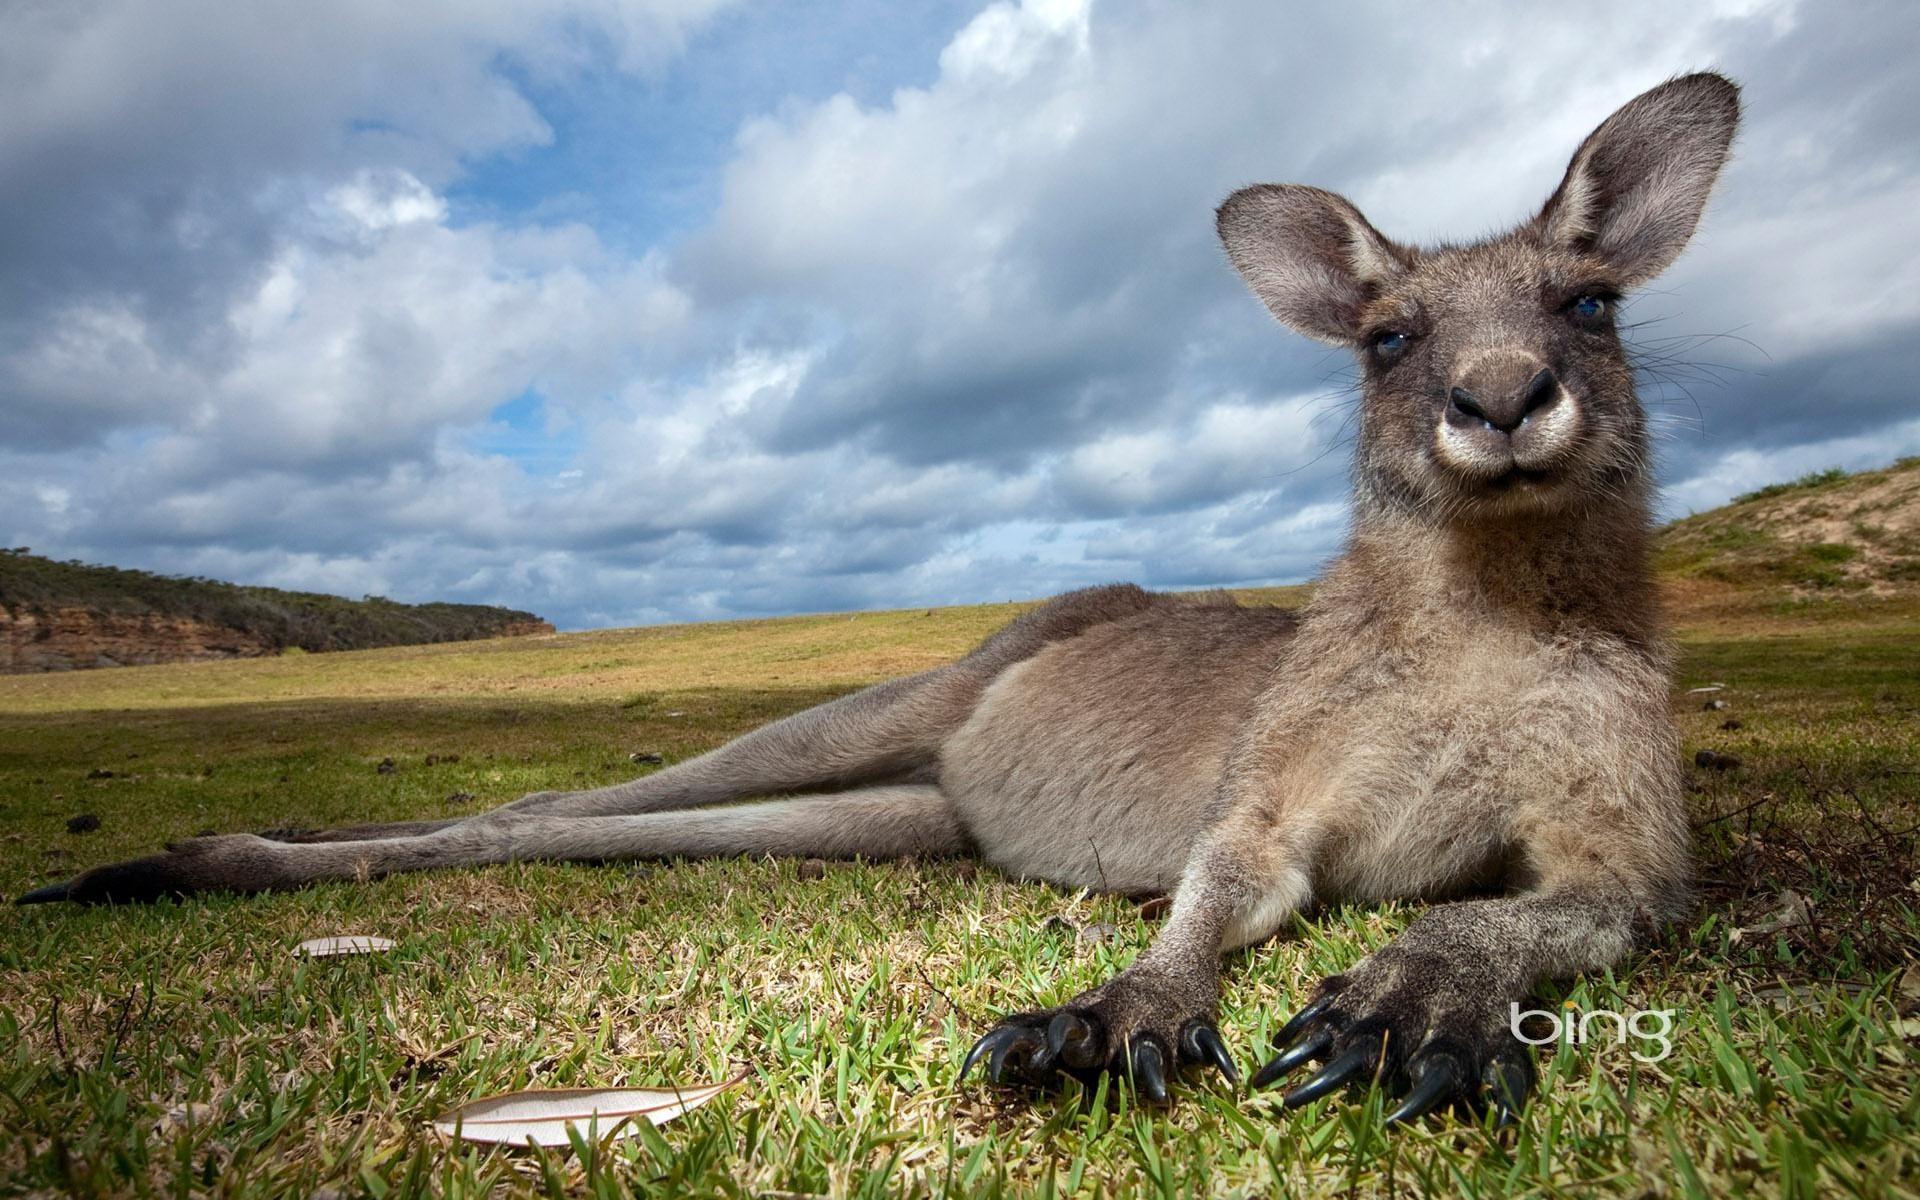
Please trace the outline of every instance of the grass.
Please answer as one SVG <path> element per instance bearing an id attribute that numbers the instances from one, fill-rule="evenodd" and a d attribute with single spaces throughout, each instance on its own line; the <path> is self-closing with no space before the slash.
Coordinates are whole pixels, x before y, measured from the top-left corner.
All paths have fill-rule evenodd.
<path id="1" fill-rule="evenodd" d="M 911 1194 L 1786 1195 L 1915 1196 L 1920 1169 L 1916 996 L 1913 828 L 1920 811 L 1920 606 L 1848 599 L 1810 615 L 1693 580 L 1680 595 L 1684 664 L 1676 684 L 1685 748 L 1737 756 L 1738 768 L 1692 771 L 1704 892 L 1697 918 L 1622 968 L 1546 996 L 1584 1009 L 1676 1009 L 1673 1056 L 1644 1064 L 1613 1043 L 1558 1046 L 1542 1056 L 1544 1089 L 1515 1137 L 1440 1121 L 1383 1136 L 1377 1095 L 1285 1113 L 1272 1100 L 1201 1082 L 1170 1112 L 1142 1110 L 1125 1093 L 1018 1100 L 954 1078 L 963 1051 L 997 1014 L 1063 998 L 1120 968 L 1152 936 L 1154 921 L 1131 902 L 1012 882 L 962 863 L 819 864 L 737 861 L 621 866 L 510 866 L 129 910 L 0 909 L 0 1194 Z M 778 714 L 957 655 L 1014 611 L 994 606 L 575 635 L 0 680 L 0 893 L 198 832 L 476 811 L 532 790 L 602 784 L 634 774 L 630 752 L 681 759 Z M 445 1144 L 428 1122 L 459 1102 L 513 1088 L 707 1081 L 749 1067 L 748 1083 L 668 1127 L 588 1152 L 496 1152 Z M 1389 940 L 1418 910 L 1391 905 L 1327 910 L 1228 965 L 1223 1030 L 1245 1069 L 1314 981 Z M 289 953 L 303 937 L 379 933 L 399 942 L 387 955 L 308 962 Z M 1792 891 L 1809 901 L 1810 922 L 1761 933 Z M 1728 708 L 1709 711 L 1683 689 L 1719 682 Z M 67 833 L 67 818 L 98 815 L 97 832 Z"/>
<path id="2" fill-rule="evenodd" d="M 1850 478 L 1850 473 L 1838 466 L 1808 473 L 1794 480 L 1767 485 L 1754 491 L 1736 496 L 1731 503 L 1737 504 L 1799 492 L 1813 491 L 1842 483 Z"/>

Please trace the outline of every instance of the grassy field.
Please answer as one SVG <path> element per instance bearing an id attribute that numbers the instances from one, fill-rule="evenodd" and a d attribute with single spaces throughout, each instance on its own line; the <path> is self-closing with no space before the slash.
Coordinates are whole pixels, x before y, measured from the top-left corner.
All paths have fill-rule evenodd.
<path id="1" fill-rule="evenodd" d="M 1675 578 L 1685 662 L 1676 686 L 1688 759 L 1704 749 L 1739 760 L 1693 771 L 1703 891 L 1698 917 L 1624 968 L 1545 997 L 1587 1008 L 1678 1010 L 1672 1057 L 1643 1064 L 1612 1042 L 1548 1048 L 1542 1093 L 1515 1136 L 1437 1120 L 1384 1137 L 1375 1095 L 1284 1113 L 1272 1098 L 1199 1082 L 1168 1112 L 1138 1108 L 1126 1094 L 1018 1099 L 954 1079 L 961 1055 L 997 1014 L 1064 998 L 1121 967 L 1152 935 L 1153 919 L 1128 901 L 1063 893 L 950 862 L 876 865 L 738 861 L 600 867 L 512 866 L 138 909 L 0 908 L 0 1193 L 413 1195 L 419 1193 L 896 1194 L 1784 1195 L 1914 1196 L 1920 1172 L 1920 976 L 1913 830 L 1920 810 L 1920 604 L 1855 588 L 1828 600 L 1756 591 L 1694 571 Z M 0 680 L 0 894 L 198 832 L 472 812 L 534 790 L 604 784 L 633 774 L 630 753 L 682 759 L 769 718 L 960 653 L 1015 610 L 998 606 L 614 632 Z M 680 1121 L 581 1156 L 449 1146 L 428 1123 L 456 1103 L 513 1088 L 702 1082 L 747 1069 L 746 1084 Z M 1222 1030 L 1246 1070 L 1312 983 L 1391 938 L 1412 908 L 1326 910 L 1230 964 Z M 389 954 L 309 962 L 289 953 L 302 938 L 351 932 L 395 939 Z M 1726 709 L 1684 690 L 1716 683 Z M 67 831 L 80 814 L 98 816 L 97 831 Z"/>

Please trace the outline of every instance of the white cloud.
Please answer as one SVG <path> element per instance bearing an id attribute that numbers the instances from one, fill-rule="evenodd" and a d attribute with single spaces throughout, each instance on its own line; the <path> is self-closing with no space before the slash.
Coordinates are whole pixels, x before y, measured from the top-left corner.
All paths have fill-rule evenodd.
<path id="1" fill-rule="evenodd" d="M 10 6 L 0 47 L 0 100 L 10 117 L 0 128 L 0 174 L 19 169 L 43 152 L 70 146 L 127 152 L 139 163 L 188 161 L 301 168 L 350 165 L 367 157 L 441 177 L 464 158 L 547 141 L 553 131 L 525 95 L 497 69 L 501 55 L 550 80 L 587 63 L 593 39 L 604 39 L 623 70 L 648 70 L 682 48 L 688 35 L 723 5 L 720 0 L 422 0 L 398 6 L 375 0 L 351 0 L 323 5 L 267 0 L 237 6 L 213 0 L 183 0 L 159 6 L 124 0 L 78 0 L 74 3 Z"/>
<path id="2" fill-rule="evenodd" d="M 346 216 L 368 231 L 380 231 L 399 225 L 422 221 L 439 223 L 445 220 L 448 211 L 445 201 L 419 180 L 404 171 L 358 171 L 351 180 L 329 190 L 325 196 L 325 209 Z"/>
<path id="3" fill-rule="evenodd" d="M 244 334 L 224 370 L 208 381 L 210 396 L 188 434 L 228 455 L 243 450 L 253 464 L 330 460 L 348 454 L 370 464 L 417 454 L 441 429 L 473 424 L 529 388 L 548 393 L 558 403 L 595 397 L 630 368 L 637 348 L 672 340 L 686 317 L 685 303 L 648 263 L 616 260 L 583 228 L 515 232 L 484 225 L 451 229 L 431 214 L 445 212 L 428 193 L 401 202 L 424 215 L 388 222 L 385 207 L 352 249 L 299 244 L 283 249 L 257 293 L 243 298 L 231 323 Z"/>
<path id="4" fill-rule="evenodd" d="M 1076 511 L 1123 512 L 1190 506 L 1200 500 L 1274 488 L 1283 477 L 1310 463 L 1318 444 L 1313 422 L 1322 400 L 1312 396 L 1255 403 L 1244 398 L 1207 405 L 1181 427 L 1108 434 L 1070 450 L 1058 471 L 1058 480 Z"/>
<path id="5" fill-rule="evenodd" d="M 939 57 L 942 79 L 965 85 L 1000 85 L 1022 79 L 1051 64 L 1061 51 L 1078 58 L 1087 54 L 1091 0 L 1039 0 L 1018 4 L 1001 1 L 988 6 L 954 37 Z"/>

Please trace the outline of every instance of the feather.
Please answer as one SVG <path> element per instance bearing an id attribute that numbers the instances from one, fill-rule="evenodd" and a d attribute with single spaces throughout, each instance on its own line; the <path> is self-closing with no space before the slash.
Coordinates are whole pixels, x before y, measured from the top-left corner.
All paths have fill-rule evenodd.
<path id="1" fill-rule="evenodd" d="M 389 939 L 375 936 L 357 936 L 337 936 L 309 939 L 298 944 L 293 951 L 296 956 L 314 958 L 374 953 L 393 949 L 396 943 Z"/>
<path id="2" fill-rule="evenodd" d="M 440 1133 L 476 1143 L 557 1147 L 570 1144 L 569 1127 L 602 1140 L 631 1135 L 633 1120 L 644 1119 L 657 1126 L 702 1105 L 745 1079 L 746 1070 L 722 1082 L 681 1088 L 607 1088 L 541 1089 L 513 1092 L 468 1102 L 435 1119 L 434 1126 Z"/>

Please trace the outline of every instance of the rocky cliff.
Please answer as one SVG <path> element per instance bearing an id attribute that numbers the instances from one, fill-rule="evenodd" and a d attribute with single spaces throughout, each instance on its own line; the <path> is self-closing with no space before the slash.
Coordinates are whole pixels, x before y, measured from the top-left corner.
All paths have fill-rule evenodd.
<path id="1" fill-rule="evenodd" d="M 52 672 L 105 667 L 264 656 L 278 653 L 281 649 L 262 634 L 188 618 L 154 613 L 130 614 L 95 612 L 79 607 L 64 607 L 45 612 L 0 608 L 0 673 Z M 489 636 L 511 637 L 554 633 L 556 628 L 548 621 L 534 619 L 507 622 Z"/>
<path id="2" fill-rule="evenodd" d="M 83 608 L 67 607 L 44 612 L 0 610 L 0 672 L 13 673 L 58 671 L 167 662 L 259 656 L 276 652 L 275 648 L 259 635 L 190 619 L 151 613 L 139 614 L 96 613 Z"/>

